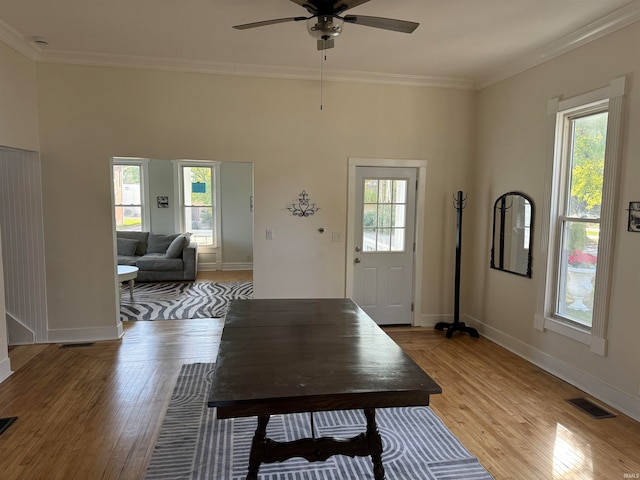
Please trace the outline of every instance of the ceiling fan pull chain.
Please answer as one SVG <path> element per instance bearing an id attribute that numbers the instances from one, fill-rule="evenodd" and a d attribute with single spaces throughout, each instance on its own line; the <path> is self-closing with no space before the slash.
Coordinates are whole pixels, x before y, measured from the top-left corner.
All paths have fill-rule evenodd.
<path id="1" fill-rule="evenodd" d="M 322 50 L 320 51 L 321 55 L 321 67 L 320 74 L 321 72 L 320 81 L 320 109 L 322 112 L 323 108 L 323 69 L 324 61 L 326 61 L 326 56 L 325 51 Z"/>

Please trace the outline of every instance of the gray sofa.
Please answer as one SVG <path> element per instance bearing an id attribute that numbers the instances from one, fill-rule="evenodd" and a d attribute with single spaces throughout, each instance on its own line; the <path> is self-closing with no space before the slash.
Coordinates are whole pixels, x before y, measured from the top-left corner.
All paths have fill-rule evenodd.
<path id="1" fill-rule="evenodd" d="M 139 268 L 136 280 L 141 282 L 150 281 L 194 281 L 197 273 L 197 244 L 190 241 L 190 234 L 161 235 L 148 232 L 122 231 L 117 231 L 117 265 L 124 265 L 135 266 Z"/>

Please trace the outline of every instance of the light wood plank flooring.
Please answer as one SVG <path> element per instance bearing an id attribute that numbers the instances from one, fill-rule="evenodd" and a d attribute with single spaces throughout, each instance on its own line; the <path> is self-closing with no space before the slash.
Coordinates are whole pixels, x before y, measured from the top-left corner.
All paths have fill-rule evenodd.
<path id="1" fill-rule="evenodd" d="M 183 363 L 214 362 L 223 324 L 221 320 L 205 320 L 126 322 L 124 339 L 75 348 L 47 345 L 0 386 L 0 417 L 19 416 L 18 420 L 0 438 L 0 478 L 5 479 L 143 479 L 178 372 Z M 443 387 L 443 394 L 432 397 L 432 408 L 465 445 L 497 479 L 571 479 L 596 480 L 629 478 L 640 473 L 640 424 L 623 415 L 611 419 L 595 420 L 568 404 L 564 399 L 584 395 L 580 391 L 537 368 L 484 338 L 476 339 L 461 335 L 447 341 L 443 333 L 424 328 L 393 327 L 385 330 Z"/>
<path id="2" fill-rule="evenodd" d="M 222 283 L 229 282 L 244 282 L 253 280 L 253 271 L 240 270 L 236 271 L 231 270 L 229 271 L 200 271 L 197 273 L 196 282 L 218 282 Z"/>

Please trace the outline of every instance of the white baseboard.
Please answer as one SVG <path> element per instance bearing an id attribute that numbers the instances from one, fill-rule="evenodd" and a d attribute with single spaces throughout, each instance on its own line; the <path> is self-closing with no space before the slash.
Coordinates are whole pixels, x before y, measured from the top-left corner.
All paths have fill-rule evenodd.
<path id="1" fill-rule="evenodd" d="M 122 338 L 124 335 L 124 327 L 122 321 L 118 321 L 118 322 L 116 326 L 118 337 L 118 338 Z"/>
<path id="2" fill-rule="evenodd" d="M 222 270 L 227 271 L 252 270 L 253 270 L 253 263 L 251 262 L 237 263 L 232 263 L 228 262 L 230 263 L 223 263 L 222 268 Z"/>
<path id="3" fill-rule="evenodd" d="M 541 350 L 535 348 L 472 317 L 465 316 L 465 323 L 477 329 L 485 337 L 551 374 L 582 390 L 602 402 L 616 409 L 634 419 L 640 422 L 640 398 L 621 391 L 598 378 Z"/>
<path id="4" fill-rule="evenodd" d="M 253 270 L 253 262 L 239 263 L 233 263 L 229 262 L 224 264 L 223 262 L 221 270 L 226 271 Z M 198 271 L 204 272 L 209 271 L 218 271 L 217 264 L 215 263 L 198 263 Z"/>
<path id="5" fill-rule="evenodd" d="M 421 314 L 414 325 L 414 326 L 419 327 L 434 327 L 437 323 L 442 322 L 453 322 L 453 314 Z"/>
<path id="6" fill-rule="evenodd" d="M 217 263 L 209 263 L 199 262 L 197 268 L 198 272 L 203 271 L 203 272 L 208 271 L 217 271 Z"/>
<path id="7" fill-rule="evenodd" d="M 116 340 L 122 337 L 123 333 L 122 322 L 112 327 L 86 328 L 62 329 L 48 330 L 48 343 L 72 343 L 89 342 L 111 340 Z"/>
<path id="8" fill-rule="evenodd" d="M 0 383 L 7 379 L 13 372 L 11 371 L 10 360 L 9 358 L 5 358 L 0 361 Z"/>

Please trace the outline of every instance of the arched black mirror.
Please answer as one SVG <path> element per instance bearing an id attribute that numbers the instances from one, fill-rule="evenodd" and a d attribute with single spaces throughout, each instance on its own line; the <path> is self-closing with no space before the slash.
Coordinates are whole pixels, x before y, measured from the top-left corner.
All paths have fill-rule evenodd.
<path id="1" fill-rule="evenodd" d="M 493 218 L 493 233 L 491 255 L 491 268 L 531 278 L 531 250 L 533 229 L 534 207 L 532 200 L 525 194 L 518 192 L 508 192 L 497 199 L 494 205 Z"/>

